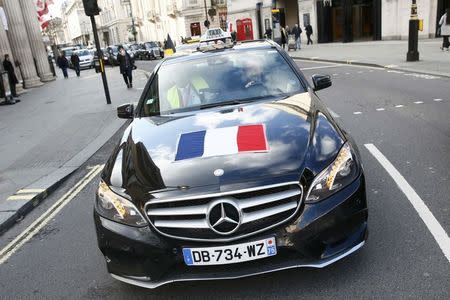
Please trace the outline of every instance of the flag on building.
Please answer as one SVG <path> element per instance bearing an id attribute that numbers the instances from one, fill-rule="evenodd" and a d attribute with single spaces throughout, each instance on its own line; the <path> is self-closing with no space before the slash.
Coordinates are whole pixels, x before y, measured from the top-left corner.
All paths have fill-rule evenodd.
<path id="1" fill-rule="evenodd" d="M 51 17 L 49 14 L 49 5 L 50 5 L 54 4 L 53 0 L 36 0 L 36 6 L 38 18 L 40 24 L 42 29 L 44 29 L 48 26 L 51 19 Z"/>

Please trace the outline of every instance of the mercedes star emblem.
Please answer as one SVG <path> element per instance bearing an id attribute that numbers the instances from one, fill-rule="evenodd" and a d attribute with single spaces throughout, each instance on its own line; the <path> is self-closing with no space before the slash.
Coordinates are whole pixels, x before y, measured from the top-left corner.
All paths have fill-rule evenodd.
<path id="1" fill-rule="evenodd" d="M 231 234 L 236 231 L 239 227 L 241 223 L 241 211 L 238 206 L 234 201 L 226 199 L 221 199 L 211 203 L 208 211 L 207 218 L 209 227 L 215 232 L 222 235 L 227 235 Z"/>

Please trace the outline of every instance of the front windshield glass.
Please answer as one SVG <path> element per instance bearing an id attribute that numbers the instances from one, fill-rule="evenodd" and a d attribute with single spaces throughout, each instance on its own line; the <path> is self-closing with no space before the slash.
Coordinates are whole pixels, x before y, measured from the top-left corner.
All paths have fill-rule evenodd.
<path id="1" fill-rule="evenodd" d="M 87 50 L 84 50 L 82 51 L 77 52 L 77 55 L 80 56 L 87 56 L 92 54 Z"/>
<path id="2" fill-rule="evenodd" d="M 181 112 L 197 110 L 215 106 L 232 105 L 247 101 L 253 101 L 266 98 L 284 96 L 305 91 L 302 84 L 290 66 L 276 49 L 263 49 L 259 50 L 252 50 L 216 53 L 213 55 L 180 62 L 169 62 L 161 66 L 144 101 L 144 115 L 166 115 Z"/>
<path id="3" fill-rule="evenodd" d="M 69 49 L 65 50 L 63 50 L 65 54 L 65 56 L 71 56 L 72 55 L 74 51 Z"/>
<path id="4" fill-rule="evenodd" d="M 147 49 L 149 49 L 154 48 L 159 46 L 154 42 L 147 42 L 149 43 L 145 43 L 146 50 Z"/>

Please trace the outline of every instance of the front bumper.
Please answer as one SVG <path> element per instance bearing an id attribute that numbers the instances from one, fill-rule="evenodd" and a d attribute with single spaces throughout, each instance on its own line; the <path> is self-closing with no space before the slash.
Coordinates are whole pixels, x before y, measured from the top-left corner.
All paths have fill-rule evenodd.
<path id="1" fill-rule="evenodd" d="M 92 68 L 94 66 L 94 62 L 92 61 L 88 61 L 90 62 L 80 62 L 80 69 Z"/>
<path id="2" fill-rule="evenodd" d="M 183 241 L 162 236 L 149 227 L 136 228 L 119 224 L 101 217 L 95 212 L 94 216 L 99 246 L 106 259 L 108 270 L 114 278 L 131 284 L 149 288 L 154 288 L 167 283 L 179 281 L 230 279 L 238 278 L 293 268 L 302 267 L 322 268 L 356 251 L 363 246 L 367 237 L 367 210 L 364 175 L 361 175 L 357 180 L 347 187 L 325 200 L 315 204 L 307 204 L 302 206 L 297 219 L 257 235 L 229 243 L 213 243 Z M 231 244 L 237 244 L 269 237 L 276 237 L 277 255 L 269 258 L 223 266 L 187 266 L 183 261 L 182 247 L 204 247 Z"/>

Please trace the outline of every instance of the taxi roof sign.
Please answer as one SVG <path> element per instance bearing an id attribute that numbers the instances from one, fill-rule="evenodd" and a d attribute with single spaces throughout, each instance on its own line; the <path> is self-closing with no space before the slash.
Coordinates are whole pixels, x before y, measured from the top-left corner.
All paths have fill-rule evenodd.
<path id="1" fill-rule="evenodd" d="M 208 42 L 220 40 L 225 39 L 231 39 L 231 34 L 222 30 L 221 28 L 211 28 L 213 29 L 208 29 L 206 33 L 202 36 L 200 42 Z"/>
<path id="2" fill-rule="evenodd" d="M 204 51 L 215 50 L 219 49 L 230 48 L 234 45 L 232 42 L 230 33 L 224 31 L 220 28 L 211 28 L 213 29 L 208 29 L 206 33 L 202 36 L 200 40 L 200 44 L 197 50 Z"/>

